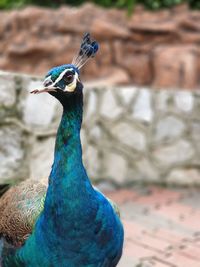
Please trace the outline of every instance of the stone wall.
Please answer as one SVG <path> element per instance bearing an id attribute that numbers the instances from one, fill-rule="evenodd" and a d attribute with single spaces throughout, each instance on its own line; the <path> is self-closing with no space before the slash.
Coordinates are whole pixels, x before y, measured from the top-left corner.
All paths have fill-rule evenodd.
<path id="1" fill-rule="evenodd" d="M 87 86 L 84 90 L 84 119 L 82 133 L 83 153 L 84 161 L 90 177 L 96 182 L 103 182 L 107 184 L 122 186 L 131 184 L 135 182 L 160 183 L 172 183 L 184 185 L 200 184 L 200 92 L 195 92 L 172 90 L 153 90 L 148 88 L 131 86 L 127 87 L 93 87 Z M 61 106 L 54 98 L 47 94 L 33 95 L 29 93 L 32 89 L 38 88 L 41 84 L 40 79 L 28 76 L 21 76 L 9 73 L 1 72 L 0 77 L 0 184 L 30 178 L 39 179 L 48 177 L 52 164 L 55 136 L 61 113 Z"/>
<path id="2" fill-rule="evenodd" d="M 0 11 L 0 69 L 17 71 L 40 75 L 44 73 L 53 66 L 71 62 L 74 55 L 78 49 L 83 33 L 89 31 L 99 41 L 101 49 L 95 61 L 91 61 L 83 71 L 83 77 L 92 80 L 99 78 L 99 84 L 125 84 L 152 85 L 159 87 L 185 88 L 189 89 L 198 87 L 200 83 L 199 75 L 200 71 L 200 25 L 200 12 L 188 10 L 187 5 L 182 5 L 169 10 L 163 10 L 156 12 L 145 11 L 141 7 L 137 7 L 130 18 L 125 11 L 104 9 L 90 4 L 86 4 L 79 8 L 72 8 L 65 6 L 55 10 L 35 7 L 29 7 L 18 11 L 14 10 L 9 12 L 5 11 Z"/>

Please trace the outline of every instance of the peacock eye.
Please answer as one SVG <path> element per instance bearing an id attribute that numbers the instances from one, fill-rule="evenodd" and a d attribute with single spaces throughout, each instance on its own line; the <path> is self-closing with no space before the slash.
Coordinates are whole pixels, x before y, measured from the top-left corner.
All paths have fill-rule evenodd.
<path id="1" fill-rule="evenodd" d="M 64 81 L 68 84 L 72 83 L 74 78 L 74 75 L 70 72 L 71 73 L 66 73 L 63 77 Z"/>

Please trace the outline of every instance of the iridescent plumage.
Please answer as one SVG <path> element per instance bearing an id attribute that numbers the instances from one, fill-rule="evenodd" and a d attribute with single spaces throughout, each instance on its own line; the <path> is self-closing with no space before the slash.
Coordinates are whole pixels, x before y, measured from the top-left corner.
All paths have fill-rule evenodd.
<path id="1" fill-rule="evenodd" d="M 83 86 L 80 81 L 78 68 L 83 64 L 85 58 L 80 65 L 65 65 L 54 68 L 45 76 L 44 88 L 40 90 L 34 90 L 33 93 L 48 92 L 59 100 L 63 107 L 63 113 L 59 128 L 57 133 L 53 166 L 49 178 L 48 188 L 39 182 L 25 182 L 20 185 L 13 188 L 6 192 L 0 200 L 0 236 L 4 239 L 1 239 L 0 248 L 2 267 L 100 267 L 112 267 L 116 266 L 121 256 L 123 244 L 123 228 L 118 215 L 113 206 L 114 206 L 104 195 L 92 186 L 82 162 L 82 150 L 80 138 L 80 132 L 82 120 L 83 98 Z M 97 50 L 96 41 L 91 42 L 88 34 L 84 39 L 80 51 L 86 51 L 84 46 L 89 46 L 89 51 L 82 53 L 88 58 L 94 55 Z"/>

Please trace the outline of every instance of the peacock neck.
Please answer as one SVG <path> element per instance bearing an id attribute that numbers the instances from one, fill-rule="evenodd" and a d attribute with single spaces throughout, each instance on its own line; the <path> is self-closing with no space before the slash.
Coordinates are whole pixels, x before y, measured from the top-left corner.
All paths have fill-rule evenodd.
<path id="1" fill-rule="evenodd" d="M 63 214 L 68 211 L 71 207 L 72 203 L 76 203 L 75 199 L 78 197 L 79 199 L 87 194 L 88 190 L 91 190 L 91 185 L 84 167 L 82 160 L 82 150 L 80 138 L 80 132 L 82 120 L 82 116 L 83 100 L 82 92 L 79 92 L 79 94 L 75 94 L 70 97 L 66 99 L 63 105 L 63 113 L 61 121 L 58 129 L 56 141 L 54 157 L 54 161 L 49 179 L 49 185 L 45 202 L 44 212 L 48 215 L 52 215 L 51 211 L 59 210 Z"/>
<path id="2" fill-rule="evenodd" d="M 82 94 L 78 95 L 75 95 L 69 98 L 63 106 L 63 112 L 60 124 L 58 130 L 56 140 L 54 156 L 54 161 L 51 174 L 50 175 L 50 182 L 59 182 L 59 179 L 67 179 L 68 183 L 71 177 L 72 179 L 71 175 L 76 168 L 83 168 L 82 159 L 82 151 L 80 137 L 80 132 L 82 120 Z"/>

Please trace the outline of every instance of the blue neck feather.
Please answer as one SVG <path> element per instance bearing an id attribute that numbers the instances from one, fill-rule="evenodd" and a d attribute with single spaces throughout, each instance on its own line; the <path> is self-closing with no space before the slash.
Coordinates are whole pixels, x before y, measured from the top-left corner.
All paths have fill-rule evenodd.
<path id="1" fill-rule="evenodd" d="M 83 99 L 82 90 L 77 93 L 66 98 L 63 102 L 63 114 L 57 135 L 55 148 L 54 161 L 49 179 L 49 186 L 45 203 L 44 212 L 44 218 L 47 220 L 56 220 L 58 224 L 58 214 L 60 211 L 61 219 L 68 217 L 71 209 L 75 211 L 71 216 L 80 216 L 78 209 L 85 204 L 88 195 L 89 198 L 93 190 L 82 162 L 82 150 L 80 138 L 80 132 L 82 120 Z M 70 217 L 71 222 L 74 218 Z M 60 220 L 60 226 L 62 223 Z"/>
<path id="2" fill-rule="evenodd" d="M 71 99 L 71 102 L 66 103 L 63 109 L 63 113 L 61 121 L 59 126 L 57 135 L 55 148 L 54 161 L 52 169 L 49 180 L 51 186 L 56 182 L 60 183 L 60 180 L 66 180 L 65 182 L 69 183 L 71 180 L 73 175 L 77 168 L 81 168 L 83 171 L 82 156 L 82 151 L 80 139 L 80 132 L 82 120 L 82 94 Z"/>

